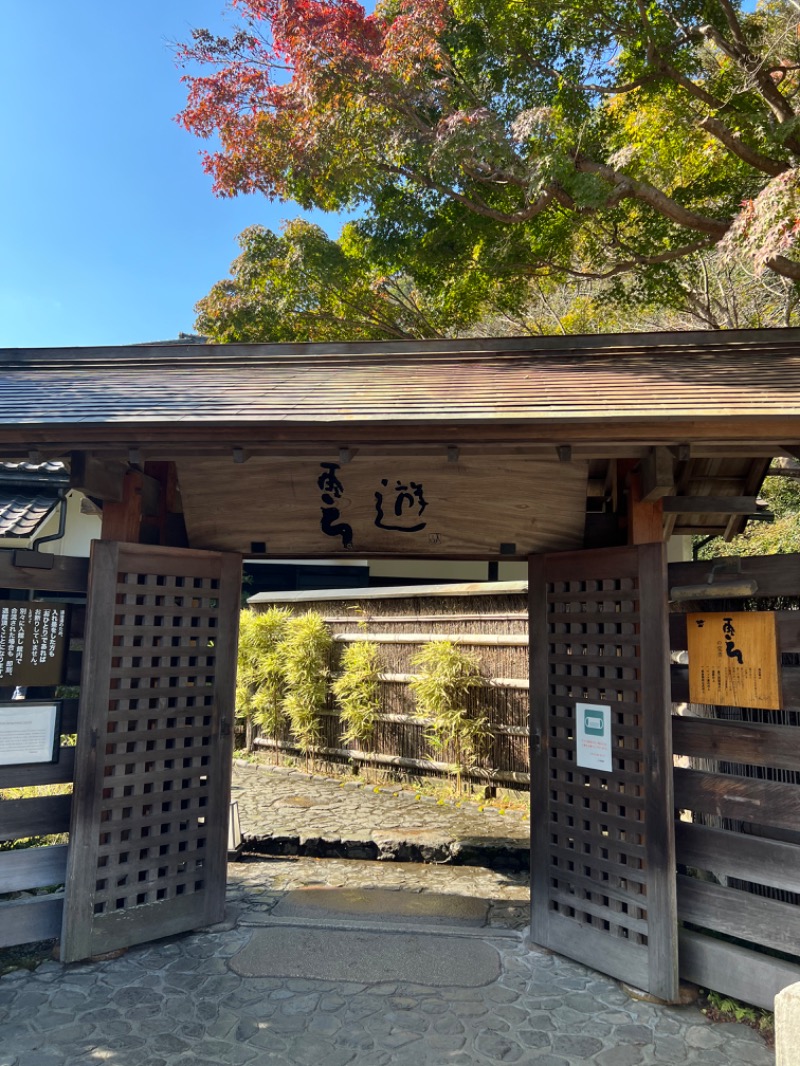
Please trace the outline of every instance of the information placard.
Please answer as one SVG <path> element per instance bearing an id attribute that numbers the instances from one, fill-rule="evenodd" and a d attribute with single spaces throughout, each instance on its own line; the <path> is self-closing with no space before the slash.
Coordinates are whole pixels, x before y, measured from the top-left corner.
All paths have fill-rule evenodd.
<path id="1" fill-rule="evenodd" d="M 31 601 L 0 600 L 0 686 L 55 686 L 62 682 L 66 647 L 68 638 L 67 614 L 68 604 Z"/>
<path id="2" fill-rule="evenodd" d="M 0 766 L 58 762 L 59 753 L 61 705 L 59 701 L 44 703 L 23 700 L 0 704 Z"/>
<path id="3" fill-rule="evenodd" d="M 611 733 L 611 706 L 585 703 L 576 703 L 577 726 L 576 735 L 576 764 L 581 767 L 609 772 L 613 771 Z"/>
<path id="4" fill-rule="evenodd" d="M 691 703 L 781 710 L 782 699 L 776 617 L 774 612 L 753 612 L 741 611 L 692 613 L 687 615 L 689 674 L 689 695 Z"/>

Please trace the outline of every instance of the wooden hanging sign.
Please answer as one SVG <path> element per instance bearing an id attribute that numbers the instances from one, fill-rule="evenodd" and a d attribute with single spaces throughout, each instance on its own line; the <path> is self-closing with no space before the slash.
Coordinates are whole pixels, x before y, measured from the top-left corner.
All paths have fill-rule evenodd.
<path id="1" fill-rule="evenodd" d="M 192 546 L 255 555 L 318 557 L 357 554 L 429 556 L 504 556 L 521 559 L 532 553 L 580 548 L 584 540 L 588 463 L 533 460 L 526 457 L 472 456 L 451 461 L 444 450 L 438 457 L 405 455 L 378 457 L 358 452 L 345 462 L 336 454 L 321 453 L 317 458 L 251 457 L 244 463 L 213 457 L 185 458 L 177 463 L 186 527 Z"/>
<path id="2" fill-rule="evenodd" d="M 740 612 L 691 613 L 687 615 L 690 702 L 701 704 L 749 707 L 780 710 L 782 702 L 776 616 L 774 612 Z"/>

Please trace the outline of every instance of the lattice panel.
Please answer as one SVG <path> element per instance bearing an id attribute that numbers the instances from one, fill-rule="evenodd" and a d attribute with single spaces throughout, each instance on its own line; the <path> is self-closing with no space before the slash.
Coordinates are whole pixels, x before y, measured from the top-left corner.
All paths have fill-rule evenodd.
<path id="1" fill-rule="evenodd" d="M 530 565 L 532 884 L 531 937 L 537 942 L 669 1000 L 677 994 L 676 910 L 666 592 L 665 546 L 657 544 L 537 557 Z M 604 722 L 593 751 L 588 728 L 579 740 L 579 704 L 596 705 Z"/>
<path id="2" fill-rule="evenodd" d="M 201 891 L 204 886 L 210 747 L 212 736 L 219 580 L 122 572 L 118 576 L 105 752 L 94 912 L 100 914 Z"/>
<path id="3" fill-rule="evenodd" d="M 65 961 L 194 927 L 219 918 L 224 903 L 233 690 L 240 582 L 240 559 L 211 553 L 100 542 L 94 546 L 81 706 L 85 718 L 84 747 L 77 752 L 81 770 L 76 786 L 69 894 L 61 949 Z"/>
<path id="4" fill-rule="evenodd" d="M 643 738 L 638 639 L 639 595 L 635 577 L 551 582 L 546 585 L 549 689 L 548 715 L 550 794 L 550 847 L 548 859 L 551 910 L 642 945 L 647 943 L 647 909 L 645 863 Z M 613 773 L 576 766 L 576 705 L 580 702 L 610 704 Z"/>

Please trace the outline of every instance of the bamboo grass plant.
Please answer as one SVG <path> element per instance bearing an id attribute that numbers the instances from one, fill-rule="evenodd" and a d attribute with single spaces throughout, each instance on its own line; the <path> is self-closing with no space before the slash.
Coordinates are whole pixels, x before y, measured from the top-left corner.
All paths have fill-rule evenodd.
<path id="1" fill-rule="evenodd" d="M 380 707 L 380 670 L 378 645 L 372 641 L 362 640 L 348 644 L 341 657 L 341 672 L 331 685 L 340 709 L 340 719 L 343 726 L 342 740 L 346 743 L 354 742 L 362 746 L 372 737 Z"/>
<path id="2" fill-rule="evenodd" d="M 285 719 L 283 706 L 287 691 L 282 649 L 291 615 L 288 609 L 273 607 L 261 614 L 245 609 L 241 615 L 238 654 L 236 701 L 238 715 L 249 719 L 267 732 L 275 733 Z"/>
<path id="3" fill-rule="evenodd" d="M 302 615 L 291 617 L 287 624 L 285 636 L 280 646 L 283 675 L 287 687 L 282 706 L 299 747 L 308 760 L 310 748 L 322 740 L 322 725 L 320 715 L 327 701 L 332 637 L 321 616 L 313 611 Z"/>
<path id="4" fill-rule="evenodd" d="M 455 641 L 437 641 L 427 643 L 411 659 L 412 666 L 420 672 L 410 682 L 420 714 L 432 720 L 426 738 L 440 751 L 451 751 L 456 759 L 453 768 L 459 792 L 461 788 L 461 776 L 464 770 L 475 765 L 489 744 L 492 734 L 486 716 L 472 716 L 468 707 L 469 692 L 484 684 L 477 659 L 461 649 Z"/>

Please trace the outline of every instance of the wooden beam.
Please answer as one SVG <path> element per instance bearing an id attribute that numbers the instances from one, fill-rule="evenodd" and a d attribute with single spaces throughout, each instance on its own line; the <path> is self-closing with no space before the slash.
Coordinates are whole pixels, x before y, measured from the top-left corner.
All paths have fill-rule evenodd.
<path id="1" fill-rule="evenodd" d="M 721 497 L 689 496 L 682 497 L 674 496 L 663 499 L 663 508 L 665 513 L 684 514 L 752 515 L 759 513 L 756 496 Z"/>
<path id="2" fill-rule="evenodd" d="M 649 503 L 670 495 L 675 491 L 674 467 L 675 463 L 674 457 L 668 448 L 659 446 L 652 449 L 646 457 L 641 460 L 640 469 L 642 492 L 642 501 Z"/>
<path id="3" fill-rule="evenodd" d="M 70 456 L 70 488 L 78 490 L 89 496 L 105 501 L 121 502 L 123 498 L 123 482 L 127 468 L 126 464 L 120 461 L 111 461 L 99 459 L 89 453 L 81 451 L 73 451 Z"/>

